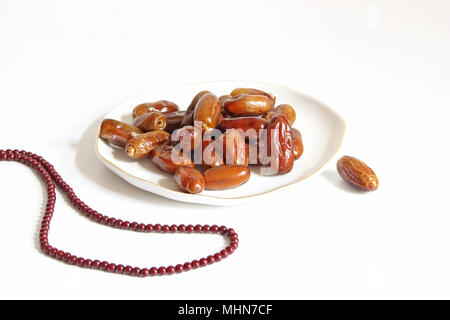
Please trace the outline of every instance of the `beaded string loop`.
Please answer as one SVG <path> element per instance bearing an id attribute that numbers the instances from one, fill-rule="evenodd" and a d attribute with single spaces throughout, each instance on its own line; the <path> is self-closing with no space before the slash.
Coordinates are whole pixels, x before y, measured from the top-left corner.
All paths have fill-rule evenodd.
<path id="1" fill-rule="evenodd" d="M 161 275 L 169 275 L 184 272 L 218 262 L 232 254 L 238 248 L 239 238 L 232 228 L 214 225 L 175 225 L 148 224 L 125 221 L 104 215 L 92 209 L 78 198 L 73 190 L 61 177 L 50 163 L 40 156 L 30 152 L 15 150 L 0 150 L 0 161 L 15 161 L 20 162 L 36 170 L 47 185 L 47 203 L 45 213 L 43 217 L 39 236 L 40 246 L 44 253 L 50 256 L 69 264 L 85 268 L 95 269 L 110 272 L 143 277 Z M 53 216 L 56 197 L 55 189 L 56 185 L 63 191 L 75 208 L 94 221 L 98 223 L 116 228 L 140 232 L 175 233 L 206 233 L 221 234 L 229 240 L 229 244 L 221 251 L 209 256 L 174 266 L 148 267 L 143 268 L 97 260 L 84 258 L 49 245 L 48 237 L 51 220 Z"/>

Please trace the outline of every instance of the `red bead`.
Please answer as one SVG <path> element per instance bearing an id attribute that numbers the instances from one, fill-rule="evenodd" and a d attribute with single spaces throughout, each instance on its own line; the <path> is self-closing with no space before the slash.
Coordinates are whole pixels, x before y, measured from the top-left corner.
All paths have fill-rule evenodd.
<path id="1" fill-rule="evenodd" d="M 107 261 L 103 261 L 102 263 L 101 261 L 100 268 L 102 270 L 107 270 L 108 266 L 109 265 Z"/>
<path id="2" fill-rule="evenodd" d="M 157 232 L 161 232 L 162 228 L 163 227 L 159 224 L 155 224 L 157 225 L 154 225 L 154 230 Z"/>
<path id="3" fill-rule="evenodd" d="M 184 270 L 187 271 L 191 270 L 192 266 L 192 264 L 188 262 L 186 262 L 183 266 Z"/>
<path id="4" fill-rule="evenodd" d="M 151 276 L 156 276 L 158 273 L 158 269 L 155 267 L 151 267 L 149 271 Z"/>
<path id="5" fill-rule="evenodd" d="M 232 228 L 228 228 L 230 229 L 227 229 L 226 233 L 228 236 L 233 233 L 234 233 L 234 229 Z"/>
<path id="6" fill-rule="evenodd" d="M 84 267 L 86 268 L 90 268 L 92 267 L 92 263 L 93 264 L 91 259 L 86 259 L 84 262 Z"/>
<path id="7" fill-rule="evenodd" d="M 198 233 L 202 231 L 202 226 L 198 224 L 197 224 L 194 229 L 196 233 L 197 232 Z"/>
<path id="8" fill-rule="evenodd" d="M 115 221 L 115 227 L 120 228 L 122 227 L 123 221 L 120 219 L 119 219 Z"/>
<path id="9" fill-rule="evenodd" d="M 142 277 L 146 277 L 149 276 L 149 270 L 147 268 L 143 268 L 140 272 L 140 276 Z"/>
<path id="10" fill-rule="evenodd" d="M 219 227 L 216 225 L 212 225 L 210 229 L 212 233 L 217 233 L 219 231 Z"/>
<path id="11" fill-rule="evenodd" d="M 147 224 L 146 227 L 146 231 L 148 232 L 152 232 L 153 230 L 154 229 L 152 224 Z"/>
<path id="12" fill-rule="evenodd" d="M 163 275 L 165 275 L 167 271 L 165 267 L 160 267 L 158 270 L 158 274 L 162 276 Z"/>
<path id="13" fill-rule="evenodd" d="M 130 229 L 134 231 L 137 230 L 139 224 L 136 222 L 132 222 L 130 225 Z"/>
<path id="14" fill-rule="evenodd" d="M 220 226 L 219 228 L 219 232 L 222 234 L 224 234 L 226 232 L 227 228 L 224 226 Z"/>
<path id="15" fill-rule="evenodd" d="M 200 267 L 200 262 L 197 260 L 193 260 L 191 264 L 192 268 L 192 269 L 196 269 Z"/>
<path id="16" fill-rule="evenodd" d="M 146 228 L 146 225 L 142 223 L 140 225 L 139 223 L 138 229 L 140 232 L 144 232 Z"/>
<path id="17" fill-rule="evenodd" d="M 51 251 L 52 247 L 53 246 L 47 245 L 44 247 L 44 251 L 48 253 Z"/>
<path id="18" fill-rule="evenodd" d="M 118 273 L 123 273 L 124 271 L 124 266 L 121 264 L 120 264 L 116 266 L 116 268 L 115 272 Z"/>
<path id="19" fill-rule="evenodd" d="M 167 225 L 163 225 L 162 228 L 162 232 L 167 233 L 170 231 L 170 227 Z"/>
<path id="20" fill-rule="evenodd" d="M 192 225 L 188 225 L 186 228 L 187 233 L 192 233 L 194 230 L 194 226 Z"/>
<path id="21" fill-rule="evenodd" d="M 178 228 L 175 224 L 170 226 L 170 231 L 174 233 L 178 231 Z"/>
<path id="22" fill-rule="evenodd" d="M 199 262 L 201 267 L 203 267 L 207 265 L 208 263 L 207 259 L 203 258 L 201 258 Z"/>
<path id="23" fill-rule="evenodd" d="M 78 266 L 83 267 L 85 262 L 84 258 L 81 258 L 81 257 L 77 259 L 76 263 Z"/>
<path id="24" fill-rule="evenodd" d="M 108 273 L 109 272 L 113 272 L 112 273 L 116 271 L 116 265 L 114 263 L 110 263 L 107 268 Z"/>
<path id="25" fill-rule="evenodd" d="M 183 224 L 182 224 L 178 226 L 178 231 L 181 232 L 186 232 L 186 226 Z"/>
<path id="26" fill-rule="evenodd" d="M 226 250 L 229 254 L 232 254 L 234 252 L 234 248 L 230 246 L 228 246 L 227 245 Z"/>
<path id="27" fill-rule="evenodd" d="M 127 265 L 124 269 L 124 274 L 129 274 L 127 275 L 131 274 L 131 273 L 133 269 L 132 267 L 128 265 L 128 267 Z"/>
<path id="28" fill-rule="evenodd" d="M 116 219 L 114 218 L 109 218 L 108 223 L 108 225 L 113 226 L 115 225 L 116 221 Z"/>
<path id="29" fill-rule="evenodd" d="M 97 269 L 99 269 L 101 262 L 98 260 L 94 260 L 92 263 L 92 268 Z"/>
<path id="30" fill-rule="evenodd" d="M 167 267 L 167 272 L 170 276 L 171 275 L 175 273 L 175 267 L 171 265 Z"/>
<path id="31" fill-rule="evenodd" d="M 77 262 L 77 256 L 73 255 L 69 258 L 69 261 L 68 262 L 73 265 Z"/>
<path id="32" fill-rule="evenodd" d="M 124 223 L 123 221 L 122 228 L 125 229 L 129 229 L 130 227 L 130 222 L 129 221 L 125 221 Z"/>
<path id="33" fill-rule="evenodd" d="M 183 270 L 183 265 L 179 264 L 178 263 L 175 267 L 175 272 L 179 273 L 183 272 L 184 268 Z"/>
<path id="34" fill-rule="evenodd" d="M 132 274 L 135 276 L 139 276 L 140 274 L 140 270 L 141 272 L 140 268 L 136 267 L 132 269 Z"/>
<path id="35" fill-rule="evenodd" d="M 233 247 L 233 249 L 237 249 L 238 247 L 238 243 L 233 241 L 234 242 L 231 242 L 229 246 Z"/>
<path id="36" fill-rule="evenodd" d="M 58 259 L 62 259 L 64 255 L 64 251 L 60 250 L 56 252 L 56 256 Z"/>
<path id="37" fill-rule="evenodd" d="M 216 262 L 218 262 L 222 260 L 222 255 L 220 253 L 216 253 L 214 256 L 215 263 Z"/>
<path id="38" fill-rule="evenodd" d="M 210 255 L 207 257 L 207 262 L 208 264 L 212 264 L 216 261 L 215 260 L 214 256 Z"/>
<path id="39" fill-rule="evenodd" d="M 95 220 L 99 222 L 100 222 L 103 217 L 103 215 L 99 213 L 100 214 L 96 214 L 95 216 Z"/>
<path id="40" fill-rule="evenodd" d="M 101 220 L 101 223 L 106 225 L 107 223 L 108 225 L 109 217 L 107 216 L 103 216 Z"/>
<path id="41" fill-rule="evenodd" d="M 222 256 L 222 258 L 224 258 L 228 257 L 229 254 L 228 253 L 225 249 L 223 250 L 221 250 L 220 253 Z"/>
<path id="42" fill-rule="evenodd" d="M 209 225 L 205 225 L 202 227 L 202 231 L 206 233 L 209 233 L 210 231 L 210 226 Z"/>

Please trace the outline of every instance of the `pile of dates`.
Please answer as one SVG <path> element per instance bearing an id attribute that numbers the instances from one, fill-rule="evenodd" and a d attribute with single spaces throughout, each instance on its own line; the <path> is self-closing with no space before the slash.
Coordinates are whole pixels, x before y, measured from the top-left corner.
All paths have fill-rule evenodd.
<path id="1" fill-rule="evenodd" d="M 292 127 L 296 119 L 295 109 L 289 104 L 275 105 L 276 97 L 261 90 L 249 88 L 236 88 L 229 94 L 218 97 L 209 91 L 201 91 L 193 99 L 186 111 L 181 111 L 175 103 L 165 100 L 140 104 L 135 107 L 132 113 L 133 120 L 131 124 L 111 119 L 105 119 L 102 123 L 99 136 L 111 144 L 122 148 L 128 157 L 138 160 L 150 158 L 161 171 L 173 174 L 178 187 L 187 193 L 198 193 L 206 190 L 221 190 L 237 187 L 247 182 L 250 177 L 249 165 L 259 165 L 261 174 L 266 175 L 284 174 L 291 171 L 295 160 L 299 159 L 303 152 L 302 136 L 298 130 Z"/>

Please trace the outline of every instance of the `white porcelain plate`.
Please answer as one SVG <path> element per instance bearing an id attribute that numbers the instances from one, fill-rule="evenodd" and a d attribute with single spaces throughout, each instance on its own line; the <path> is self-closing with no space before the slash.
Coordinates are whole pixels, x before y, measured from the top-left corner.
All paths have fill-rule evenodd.
<path id="1" fill-rule="evenodd" d="M 231 92 L 234 88 L 241 87 L 257 88 L 275 95 L 277 104 L 288 103 L 296 109 L 297 119 L 293 126 L 301 131 L 304 145 L 304 152 L 301 158 L 295 162 L 293 170 L 288 174 L 273 176 L 260 176 L 258 167 L 252 168 L 250 180 L 242 186 L 232 189 L 220 191 L 204 191 L 199 194 L 189 194 L 179 191 L 175 183 L 172 175 L 162 172 L 148 159 L 137 161 L 130 160 L 121 149 L 113 148 L 97 136 L 96 151 L 100 160 L 116 174 L 137 187 L 174 200 L 196 203 L 219 205 L 233 205 L 255 199 L 281 188 L 294 184 L 312 175 L 329 161 L 341 146 L 345 130 L 345 122 L 335 111 L 323 103 L 298 91 L 274 84 L 250 81 L 216 81 L 166 87 L 143 94 L 125 101 L 113 108 L 105 117 L 127 122 L 131 122 L 131 112 L 137 104 L 165 99 L 172 101 L 179 105 L 182 110 L 187 108 L 195 94 L 202 90 L 208 90 L 219 96 Z"/>

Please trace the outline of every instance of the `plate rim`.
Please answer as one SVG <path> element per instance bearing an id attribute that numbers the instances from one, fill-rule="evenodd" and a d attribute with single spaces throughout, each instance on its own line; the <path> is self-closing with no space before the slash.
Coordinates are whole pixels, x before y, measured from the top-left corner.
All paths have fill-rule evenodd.
<path id="1" fill-rule="evenodd" d="M 236 197 L 225 197 L 201 194 L 197 194 L 194 196 L 198 196 L 223 200 L 236 200 L 257 197 L 279 190 L 282 188 L 288 187 L 300 182 L 312 176 L 330 162 L 340 149 L 341 148 L 346 131 L 346 121 L 336 111 L 327 104 L 316 98 L 310 95 L 295 89 L 274 83 L 261 81 L 245 80 L 214 80 L 212 81 L 204 81 L 169 85 L 156 87 L 155 90 L 159 88 L 175 87 L 195 85 L 222 82 L 247 82 L 258 83 L 281 87 L 298 93 L 311 100 L 324 106 L 329 111 L 335 115 L 343 124 L 343 130 L 339 140 L 339 143 L 336 149 L 326 160 L 326 161 L 315 170 L 309 174 L 297 180 L 268 191 L 266 191 L 251 195 Z M 135 176 L 121 168 L 104 157 L 100 154 L 98 147 L 101 126 L 100 125 L 97 131 L 95 147 L 96 155 L 102 160 L 131 178 L 133 178 L 151 184 L 157 188 L 163 189 L 171 193 L 179 193 L 185 195 L 186 193 L 168 188 L 148 180 Z M 146 91 L 126 99 L 110 108 L 108 112 L 104 114 L 102 121 L 104 120 L 106 115 L 110 113 L 114 109 L 120 105 L 129 101 L 150 91 Z M 145 189 L 144 189 L 145 191 L 155 193 Z M 184 201 L 180 199 L 177 201 Z"/>

